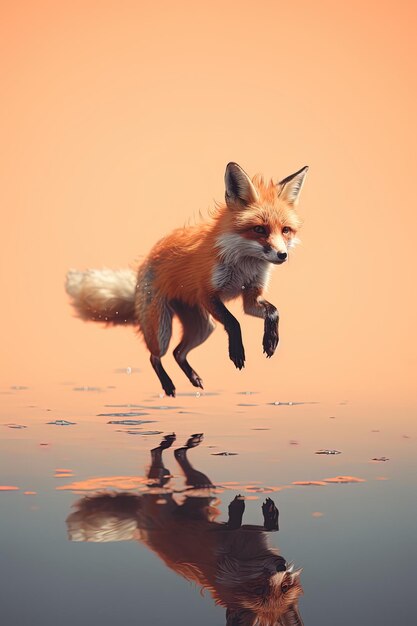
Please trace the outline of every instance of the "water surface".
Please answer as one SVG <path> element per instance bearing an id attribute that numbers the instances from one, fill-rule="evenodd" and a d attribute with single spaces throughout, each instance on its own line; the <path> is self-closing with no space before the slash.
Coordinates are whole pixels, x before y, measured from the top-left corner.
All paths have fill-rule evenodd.
<path id="1" fill-rule="evenodd" d="M 94 624 L 154 625 L 198 623 L 202 626 L 226 624 L 226 607 L 215 604 L 216 588 L 202 593 L 197 574 L 193 579 L 185 564 L 206 558 L 212 536 L 202 533 L 200 515 L 204 503 L 210 510 L 210 521 L 224 532 L 230 502 L 240 493 L 245 499 L 244 525 L 263 526 L 262 504 L 270 497 L 279 509 L 279 532 L 267 532 L 268 544 L 297 569 L 302 567 L 301 582 L 304 592 L 298 606 L 305 625 L 331 625 L 412 623 L 414 614 L 412 588 L 414 582 L 416 499 L 416 430 L 410 409 L 387 406 L 362 406 L 342 398 L 337 402 L 309 402 L 309 398 L 280 398 L 264 393 L 183 394 L 174 400 L 139 393 L 133 397 L 118 389 L 116 375 L 112 384 L 97 388 L 74 384 L 55 386 L 52 407 L 35 388 L 3 389 L 0 422 L 2 601 L 2 623 L 8 626 Z M 70 524 L 86 497 L 114 496 L 122 492 L 131 495 L 130 503 L 153 497 L 167 517 L 167 500 L 180 507 L 186 503 L 194 511 L 184 516 L 184 527 L 168 525 L 164 530 L 177 551 L 169 554 L 149 539 L 149 528 L 135 514 L 106 509 L 100 522 L 83 519 Z M 173 453 L 195 433 L 204 433 L 204 439 L 187 453 L 191 464 L 212 482 L 191 490 Z M 176 433 L 176 441 L 163 453 L 166 471 L 156 472 L 150 481 L 151 451 L 170 433 Z M 341 454 L 316 454 L 322 450 L 337 451 Z M 246 537 L 255 544 L 257 533 Z M 188 531 L 190 514 L 196 518 Z"/>

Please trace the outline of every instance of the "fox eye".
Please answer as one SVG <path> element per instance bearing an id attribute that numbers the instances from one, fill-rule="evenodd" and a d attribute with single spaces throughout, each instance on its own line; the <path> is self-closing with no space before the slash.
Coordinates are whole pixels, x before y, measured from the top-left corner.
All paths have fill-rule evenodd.
<path id="1" fill-rule="evenodd" d="M 292 233 L 291 232 L 291 228 L 287 226 L 285 226 L 284 228 L 283 226 L 282 232 L 284 235 Z"/>
<path id="2" fill-rule="evenodd" d="M 285 594 L 289 590 L 290 586 L 291 585 L 287 582 L 283 582 L 281 586 L 281 591 Z"/>
<path id="3" fill-rule="evenodd" d="M 253 229 L 256 233 L 266 235 L 267 233 L 266 227 L 258 225 L 254 227 L 253 228 Z"/>

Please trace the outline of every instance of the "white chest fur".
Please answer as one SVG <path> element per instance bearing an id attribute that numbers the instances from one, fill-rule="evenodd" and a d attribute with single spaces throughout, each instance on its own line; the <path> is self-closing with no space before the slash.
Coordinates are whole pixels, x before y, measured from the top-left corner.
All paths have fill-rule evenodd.
<path id="1" fill-rule="evenodd" d="M 271 269 L 271 264 L 254 258 L 247 257 L 242 259 L 236 263 L 225 263 L 219 262 L 214 268 L 212 276 L 212 284 L 216 291 L 220 291 L 223 297 L 227 299 L 237 297 L 246 289 L 252 286 L 260 287 L 262 290 L 266 289 L 269 280 L 269 276 Z"/>
<path id="2" fill-rule="evenodd" d="M 256 286 L 264 290 L 267 286 L 272 265 L 265 260 L 262 246 L 257 242 L 243 237 L 235 233 L 227 233 L 217 237 L 216 246 L 218 253 L 218 261 L 214 267 L 211 280 L 214 288 L 222 294 L 223 298 L 229 299 L 237 297 L 246 289 L 252 286 Z"/>

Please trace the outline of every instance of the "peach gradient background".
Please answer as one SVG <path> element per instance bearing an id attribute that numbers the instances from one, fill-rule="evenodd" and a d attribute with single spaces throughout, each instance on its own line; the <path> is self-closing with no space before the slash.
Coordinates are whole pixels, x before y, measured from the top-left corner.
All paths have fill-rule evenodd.
<path id="1" fill-rule="evenodd" d="M 238 373 L 227 359 L 226 339 L 221 329 L 190 360 L 203 377 L 207 389 L 269 389 L 284 399 L 357 398 L 386 401 L 410 400 L 416 372 L 416 271 L 415 256 L 417 217 L 415 205 L 416 11 L 411 2 L 288 2 L 94 1 L 46 1 L 2 3 L 0 31 L 1 84 L 3 92 L 0 104 L 0 199 L 2 214 L 1 253 L 1 387 L 19 384 L 45 388 L 62 381 L 101 386 L 117 366 L 141 367 L 143 374 L 131 378 L 132 392 L 160 391 L 145 350 L 130 329 L 104 329 L 75 320 L 63 287 L 67 267 L 123 267 L 144 255 L 159 237 L 223 199 L 223 171 L 228 160 L 237 160 L 251 175 L 258 171 L 280 179 L 308 163 L 311 169 L 301 198 L 302 244 L 289 263 L 275 271 L 268 298 L 280 308 L 282 343 L 276 358 L 268 362 L 261 353 L 262 322 L 242 316 L 239 304 L 233 306 L 242 323 L 248 358 L 246 371 Z M 180 392 L 192 389 L 169 355 L 165 363 Z"/>

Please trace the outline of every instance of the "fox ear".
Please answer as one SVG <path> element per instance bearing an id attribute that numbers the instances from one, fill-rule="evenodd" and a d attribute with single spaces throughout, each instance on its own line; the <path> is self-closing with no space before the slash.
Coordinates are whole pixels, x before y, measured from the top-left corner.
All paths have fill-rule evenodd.
<path id="1" fill-rule="evenodd" d="M 298 199 L 304 182 L 305 177 L 309 168 L 305 166 L 295 173 L 285 178 L 278 183 L 278 196 L 290 204 L 295 205 L 298 203 Z"/>
<path id="2" fill-rule="evenodd" d="M 257 201 L 259 197 L 257 192 L 252 182 L 249 177 L 237 163 L 231 162 L 226 166 L 225 179 L 225 183 L 226 191 L 225 196 L 227 205 L 232 205 L 238 203 L 242 204 L 245 206 L 249 205 Z"/>

